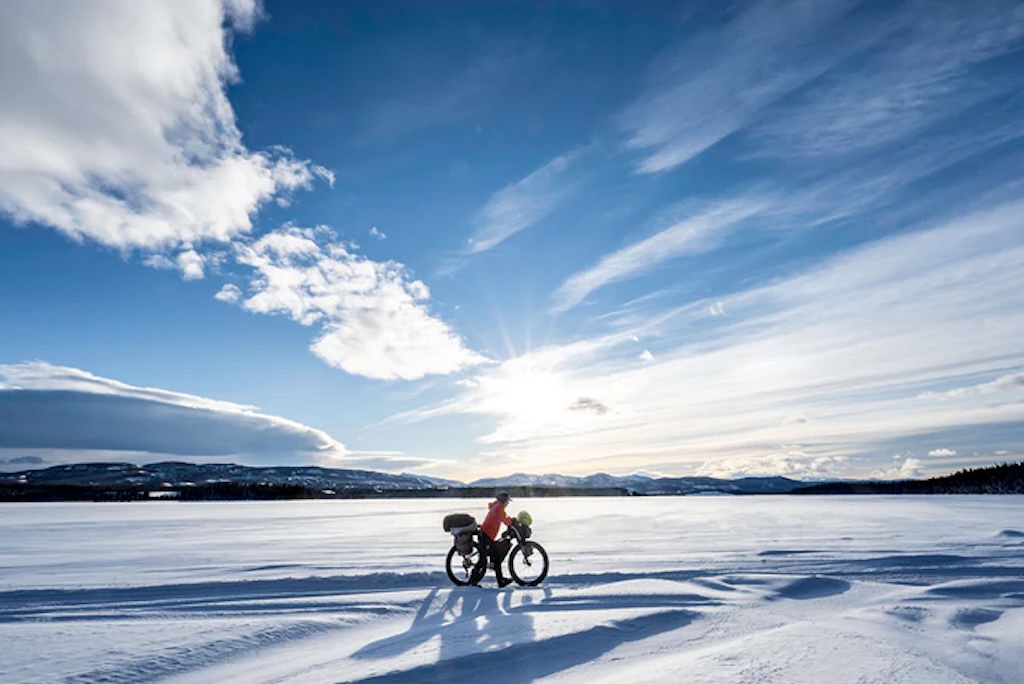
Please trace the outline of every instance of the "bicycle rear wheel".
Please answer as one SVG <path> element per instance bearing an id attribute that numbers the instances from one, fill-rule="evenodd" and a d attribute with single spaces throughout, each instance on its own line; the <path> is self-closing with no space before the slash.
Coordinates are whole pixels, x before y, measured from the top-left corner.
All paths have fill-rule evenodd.
<path id="1" fill-rule="evenodd" d="M 459 554 L 454 545 L 449 551 L 446 560 L 446 571 L 449 578 L 453 583 L 459 586 L 464 586 L 477 583 L 481 580 L 486 571 L 486 564 L 482 564 L 479 544 L 475 544 L 473 552 L 467 555 Z"/>
<path id="2" fill-rule="evenodd" d="M 549 559 L 545 549 L 538 542 L 526 541 L 513 548 L 508 560 L 509 569 L 513 579 L 519 584 L 525 586 L 535 586 L 541 583 L 547 576 L 549 569 Z"/>

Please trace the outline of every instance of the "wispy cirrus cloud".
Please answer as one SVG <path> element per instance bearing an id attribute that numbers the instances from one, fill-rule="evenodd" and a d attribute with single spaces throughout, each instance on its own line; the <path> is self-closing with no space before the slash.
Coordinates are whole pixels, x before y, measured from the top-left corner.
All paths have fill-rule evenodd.
<path id="1" fill-rule="evenodd" d="M 728 200 L 702 210 L 696 210 L 690 215 L 651 236 L 603 257 L 593 266 L 568 277 L 553 295 L 553 309 L 557 312 L 567 311 L 585 300 L 592 292 L 609 284 L 638 277 L 665 261 L 689 254 L 697 254 L 709 251 L 717 247 L 728 233 L 744 221 L 753 217 L 770 205 L 772 200 L 761 195 Z"/>
<path id="2" fill-rule="evenodd" d="M 1019 85 L 1016 79 L 976 72 L 976 68 L 988 61 L 1019 50 L 1024 34 L 1024 8 L 1014 0 L 986 0 L 976 5 L 924 0 L 895 4 L 884 12 L 885 23 L 869 27 L 876 37 L 869 52 L 831 70 L 811 87 L 785 104 L 751 132 L 764 152 L 785 157 L 843 155 L 876 148 L 916 135 L 919 131 L 956 115 L 995 96 L 1016 91 Z"/>
<path id="3" fill-rule="evenodd" d="M 979 386 L 997 385 L 1005 391 L 960 393 L 938 402 L 922 394 L 963 386 L 963 377 L 1016 378 L 1005 370 L 1024 366 L 1018 331 L 1024 328 L 1024 206 L 1017 201 L 846 250 L 779 281 L 651 315 L 644 327 L 539 349 L 481 373 L 450 402 L 421 413 L 421 417 L 457 413 L 479 413 L 495 417 L 496 428 L 479 439 L 494 457 L 515 453 L 524 469 L 562 464 L 563 469 L 579 472 L 605 468 L 623 471 L 643 465 L 670 471 L 761 472 L 774 462 L 777 474 L 816 476 L 823 474 L 867 475 L 888 463 L 893 441 L 919 439 L 922 453 L 934 445 L 937 433 L 955 428 L 961 454 L 999 425 L 1024 421 L 1024 404 L 1011 379 L 985 380 Z M 659 354 L 646 361 L 637 360 L 634 336 L 659 339 Z M 579 396 L 615 409 L 602 415 L 568 409 Z M 997 448 L 1020 450 L 1013 433 L 1002 433 L 1009 442 Z M 714 316 L 708 307 L 720 300 L 729 316 Z"/>
<path id="4" fill-rule="evenodd" d="M 940 392 L 927 392 L 921 395 L 923 398 L 936 399 L 956 399 L 979 395 L 988 395 L 1013 391 L 1024 392 L 1024 372 L 1019 372 L 1002 375 L 993 380 L 964 387 L 960 387 Z"/>
<path id="5" fill-rule="evenodd" d="M 170 260 L 189 279 L 202 278 L 203 268 L 191 246 L 207 241 L 227 241 L 252 229 L 251 216 L 267 201 L 310 186 L 318 177 L 333 183 L 332 173 L 279 147 L 254 152 L 244 145 L 225 89 L 239 77 L 228 48 L 233 33 L 249 31 L 262 13 L 259 0 L 133 3 L 107 2 L 84 4 L 72 0 L 43 3 L 4 3 L 0 8 L 0 139 L 0 210 L 20 223 L 50 226 L 77 240 L 87 240 L 118 249 L 164 250 L 176 255 Z"/>
<path id="6" fill-rule="evenodd" d="M 490 197 L 476 219 L 476 229 L 468 241 L 470 253 L 477 253 L 489 250 L 518 232 L 529 227 L 548 216 L 570 195 L 577 182 L 571 172 L 582 152 L 574 151 L 556 157 L 518 181 L 510 184 Z"/>
<path id="7" fill-rule="evenodd" d="M 781 0 L 750 4 L 720 26 L 689 37 L 685 42 L 669 49 L 651 66 L 650 83 L 641 95 L 620 114 L 620 122 L 627 135 L 626 146 L 644 154 L 636 168 L 639 173 L 659 173 L 681 165 L 732 134 L 752 124 L 768 108 L 845 59 L 862 45 L 862 38 L 847 34 L 837 25 L 857 2 L 853 0 L 825 0 L 815 3 Z"/>
<path id="8" fill-rule="evenodd" d="M 717 27 L 692 36 L 665 51 L 652 65 L 649 86 L 619 115 L 628 147 L 644 154 L 635 168 L 642 173 L 658 173 L 681 165 L 735 133 L 745 132 L 757 153 L 788 159 L 834 157 L 872 149 L 914 138 L 918 133 L 998 95 L 1016 92 L 1017 80 L 977 71 L 987 62 L 1017 51 L 1024 32 L 1024 14 L 1015 0 L 986 0 L 978 5 L 921 0 L 893 3 L 868 10 L 855 0 L 830 0 L 812 3 L 782 0 L 751 3 Z"/>
<path id="9" fill-rule="evenodd" d="M 895 227 L 947 212 L 952 201 L 974 202 L 979 192 L 1009 195 L 1017 172 L 1012 168 L 973 171 L 970 178 L 951 182 L 941 174 L 1024 139 L 1024 103 L 1007 95 L 1019 89 L 1019 79 L 1002 71 L 985 71 L 985 64 L 1014 52 L 1024 31 L 1024 16 L 1017 2 L 991 0 L 983 13 L 966 6 L 920 0 L 866 10 L 856 4 L 838 1 L 821 3 L 761 2 L 748 4 L 722 25 L 691 37 L 656 60 L 649 89 L 622 115 L 633 147 L 648 151 L 638 170 L 652 172 L 670 169 L 736 132 L 738 154 L 761 163 L 785 162 L 766 180 L 776 201 L 758 209 L 758 226 L 802 232 L 843 224 Z M 554 294 L 554 311 L 570 310 L 600 287 L 641 275 L 657 263 L 688 253 L 710 252 L 718 245 L 689 240 L 673 228 L 602 257 L 594 266 L 570 276 Z M 706 234 L 721 236 L 753 222 L 746 220 Z M 676 245 L 659 251 L 657 241 L 674 237 Z M 932 188 L 920 192 L 922 181 L 939 178 Z M 769 67 L 778 72 L 765 76 L 762 69 Z M 708 55 L 728 55 L 712 62 Z"/>
<path id="10" fill-rule="evenodd" d="M 428 375 L 448 374 L 486 361 L 482 356 L 469 349 L 449 325 L 428 310 L 430 291 L 422 281 L 412 279 L 403 265 L 394 261 L 376 262 L 358 254 L 326 228 L 307 229 L 287 225 L 252 242 L 236 243 L 235 261 L 253 271 L 246 295 L 236 286 L 227 286 L 217 295 L 222 301 L 236 302 L 249 311 L 265 314 L 283 314 L 305 326 L 318 325 L 320 333 L 309 349 L 326 364 L 354 375 L 386 380 L 415 380 Z"/>

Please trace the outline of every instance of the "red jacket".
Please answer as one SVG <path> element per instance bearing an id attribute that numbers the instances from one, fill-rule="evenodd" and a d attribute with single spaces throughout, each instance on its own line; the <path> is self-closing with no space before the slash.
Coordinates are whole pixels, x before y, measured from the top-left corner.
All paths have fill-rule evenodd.
<path id="1" fill-rule="evenodd" d="M 496 540 L 502 521 L 507 525 L 512 524 L 512 518 L 507 515 L 505 511 L 507 504 L 495 500 L 489 507 L 489 509 L 481 528 L 484 533 L 492 540 Z"/>

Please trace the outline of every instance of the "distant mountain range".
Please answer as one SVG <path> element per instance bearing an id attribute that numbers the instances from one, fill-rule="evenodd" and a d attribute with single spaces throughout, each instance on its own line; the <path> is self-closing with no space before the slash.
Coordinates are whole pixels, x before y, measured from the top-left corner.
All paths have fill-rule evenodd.
<path id="1" fill-rule="evenodd" d="M 779 494 L 789 492 L 805 484 L 782 477 L 747 478 L 728 480 L 703 477 L 657 478 L 644 475 L 615 476 L 601 473 L 584 477 L 566 476 L 556 474 L 536 475 L 518 473 L 502 478 L 486 478 L 467 483 L 412 474 L 391 474 L 372 471 L 308 467 L 252 467 L 229 464 L 196 464 L 172 461 L 143 465 L 124 463 L 82 463 L 0 474 L 0 484 L 42 487 L 64 486 L 102 488 L 176 489 L 224 484 L 282 486 L 298 487 L 315 492 L 387 492 L 464 489 L 473 494 L 483 494 L 481 490 L 512 489 L 522 492 L 530 490 L 620 490 L 624 493 L 650 495 L 727 494 Z"/>
<path id="2" fill-rule="evenodd" d="M 600 473 L 583 477 L 565 476 L 556 474 L 536 475 L 517 473 L 507 477 L 478 479 L 468 484 L 474 487 L 547 487 L 581 489 L 600 489 L 613 488 L 624 489 L 632 493 L 650 495 L 664 494 L 679 495 L 716 493 L 731 494 L 774 494 L 787 493 L 806 484 L 801 482 L 782 477 L 750 477 L 733 480 L 728 480 L 706 477 L 696 477 L 660 478 L 643 475 L 616 476 Z"/>
<path id="3" fill-rule="evenodd" d="M 168 461 L 139 466 L 131 463 L 86 463 L 0 473 L 0 501 L 111 500 L 132 500 L 172 494 L 183 499 L 367 498 L 396 497 L 492 497 L 496 490 L 506 489 L 514 496 L 571 496 L 800 494 L 1003 493 L 1024 493 L 1024 463 L 1008 463 L 963 471 L 936 478 L 893 482 L 863 481 L 801 482 L 782 477 L 749 477 L 731 480 L 702 477 L 654 477 L 638 474 L 619 477 L 603 473 L 582 477 L 554 474 L 536 475 L 517 473 L 506 477 L 480 479 L 469 483 L 411 474 L 393 474 L 371 471 L 312 467 L 252 467 L 229 464 L 197 464 Z"/>

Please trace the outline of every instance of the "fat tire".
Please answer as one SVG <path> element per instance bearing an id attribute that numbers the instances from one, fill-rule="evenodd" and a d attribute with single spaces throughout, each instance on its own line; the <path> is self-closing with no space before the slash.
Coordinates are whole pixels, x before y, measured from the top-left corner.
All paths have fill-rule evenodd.
<path id="1" fill-rule="evenodd" d="M 548 555 L 546 551 L 539 543 L 532 541 L 525 541 L 514 548 L 508 558 L 508 565 L 511 576 L 520 586 L 535 586 L 540 584 L 547 576 L 550 566 Z M 539 553 L 543 560 L 543 569 L 539 576 L 534 580 L 527 582 L 520 578 L 516 572 L 515 567 L 515 562 L 517 555 L 524 553 L 523 548 L 530 545 L 534 553 Z"/>
<path id="2" fill-rule="evenodd" d="M 466 586 L 476 584 L 481 580 L 486 572 L 486 565 L 481 566 L 479 562 L 474 567 L 470 574 L 469 578 L 465 580 L 458 578 L 453 570 L 453 560 L 457 559 L 460 564 L 462 557 L 458 552 L 454 544 L 449 551 L 446 558 L 446 572 L 451 582 L 458 586 Z M 482 556 L 478 543 L 476 548 L 478 556 Z"/>

